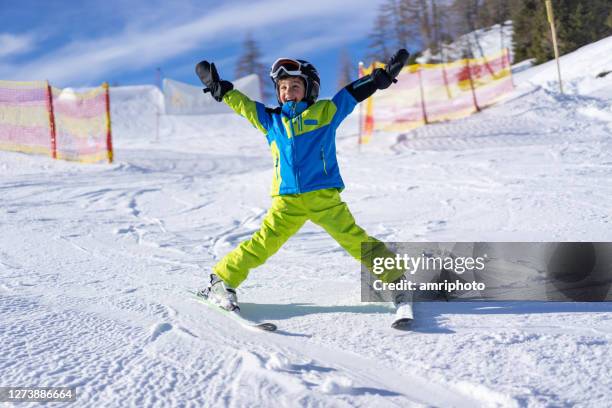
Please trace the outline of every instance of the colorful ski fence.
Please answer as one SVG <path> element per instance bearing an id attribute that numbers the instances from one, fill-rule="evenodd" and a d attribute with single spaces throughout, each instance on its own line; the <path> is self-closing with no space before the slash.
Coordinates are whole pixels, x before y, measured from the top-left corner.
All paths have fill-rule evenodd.
<path id="1" fill-rule="evenodd" d="M 508 53 L 506 49 L 499 54 L 489 57 L 457 60 L 453 62 L 437 64 L 416 64 L 405 67 L 397 78 L 398 82 L 386 90 L 376 93 L 362 104 L 361 111 L 359 144 L 368 144 L 375 130 L 396 131 L 407 131 L 430 123 L 463 118 L 497 102 L 514 89 Z M 377 62 L 366 68 L 360 65 L 360 77 L 369 74 L 374 69 L 385 65 Z"/>
<path id="2" fill-rule="evenodd" d="M 105 161 L 112 162 L 113 158 L 109 89 L 106 83 L 99 87 L 91 89 L 86 92 L 76 92 L 69 88 L 63 89 L 54 88 L 46 81 L 19 82 L 15 81 L 0 81 L 0 150 L 46 155 L 59 159 L 89 163 Z"/>

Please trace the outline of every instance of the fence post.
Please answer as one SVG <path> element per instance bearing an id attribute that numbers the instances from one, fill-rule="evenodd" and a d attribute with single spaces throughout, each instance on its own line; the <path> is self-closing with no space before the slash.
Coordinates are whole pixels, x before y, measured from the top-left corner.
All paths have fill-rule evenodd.
<path id="1" fill-rule="evenodd" d="M 441 63 L 442 67 L 443 78 L 446 92 L 449 100 L 452 100 L 452 96 L 449 85 L 447 72 L 446 69 L 446 61 L 447 63 L 446 55 L 444 51 L 446 46 L 443 42 L 441 45 L 441 51 L 442 59 Z"/>
<path id="2" fill-rule="evenodd" d="M 111 163 L 113 162 L 113 154 L 112 139 L 111 130 L 110 107 L 110 103 L 109 86 L 107 82 L 104 82 L 102 85 L 105 90 L 106 112 L 107 137 L 107 148 L 108 162 Z"/>
<path id="3" fill-rule="evenodd" d="M 480 112 L 481 109 L 479 107 L 477 101 L 474 84 L 472 76 L 471 69 L 469 61 L 469 58 L 465 58 L 467 72 L 471 91 L 473 99 L 473 103 L 476 110 L 476 112 Z"/>
<path id="4" fill-rule="evenodd" d="M 426 105 L 424 92 L 424 88 L 422 80 L 421 69 L 421 64 L 418 64 L 417 69 L 417 73 L 419 81 L 420 94 L 422 113 L 424 124 L 429 124 L 426 109 Z"/>
<path id="5" fill-rule="evenodd" d="M 358 141 L 359 145 L 359 150 L 361 150 L 361 145 L 369 142 L 374 128 L 373 105 L 373 96 L 371 96 L 364 101 L 364 102 L 360 104 L 360 125 Z M 364 76 L 365 70 L 362 63 L 360 63 L 360 78 Z M 376 66 L 375 62 L 371 66 L 373 70 Z"/>
<path id="6" fill-rule="evenodd" d="M 158 143 L 159 143 L 159 129 L 160 115 L 160 111 L 158 105 L 156 108 L 156 133 L 155 142 Z"/>
<path id="7" fill-rule="evenodd" d="M 507 62 L 507 67 L 509 71 L 510 78 L 512 85 L 513 88 L 515 88 L 514 79 L 513 79 L 511 62 L 510 59 L 509 49 L 508 48 L 504 48 L 504 60 L 506 64 Z M 503 64 L 502 69 L 505 68 L 506 65 L 504 65 Z"/>
<path id="8" fill-rule="evenodd" d="M 557 42 L 555 22 L 554 19 L 554 13 L 551 0 L 546 0 L 545 2 L 548 20 L 551 30 L 554 51 L 557 68 L 557 70 L 559 85 L 560 93 L 563 94 L 563 88 L 561 74 L 559 58 L 559 54 Z"/>
<path id="9" fill-rule="evenodd" d="M 54 115 L 53 102 L 52 90 L 48 80 L 47 83 L 47 105 L 49 116 L 50 131 L 51 151 L 51 156 L 53 159 L 57 159 L 57 153 L 56 130 L 55 119 Z"/>
<path id="10" fill-rule="evenodd" d="M 445 63 L 443 60 L 441 64 L 442 66 L 443 79 L 448 99 L 451 100 L 452 98 L 452 96 L 449 85 L 447 72 L 446 70 Z"/>
<path id="11" fill-rule="evenodd" d="M 362 141 L 361 139 L 364 126 L 363 125 L 363 121 L 365 120 L 363 111 L 364 109 L 364 104 L 359 104 L 359 122 L 358 139 L 358 143 L 359 151 L 361 148 Z M 358 64 L 358 78 L 361 78 L 363 75 L 363 69 L 364 63 L 360 61 Z"/>
<path id="12" fill-rule="evenodd" d="M 159 144 L 159 129 L 160 117 L 161 113 L 159 104 L 156 104 L 155 107 L 156 117 L 155 142 Z M 156 71 L 157 71 L 157 86 L 163 97 L 163 90 L 162 75 L 161 68 L 158 67 Z M 263 99 L 263 93 L 261 84 L 261 80 L 258 74 L 258 82 L 260 90 L 260 94 Z"/>

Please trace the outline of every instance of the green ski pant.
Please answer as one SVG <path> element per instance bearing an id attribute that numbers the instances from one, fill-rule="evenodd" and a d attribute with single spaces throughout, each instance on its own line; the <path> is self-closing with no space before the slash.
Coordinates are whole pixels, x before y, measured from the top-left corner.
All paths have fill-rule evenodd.
<path id="1" fill-rule="evenodd" d="M 274 196 L 272 205 L 264 219 L 260 230 L 229 253 L 213 267 L 213 271 L 227 284 L 236 288 L 247 278 L 250 269 L 260 266 L 272 255 L 309 220 L 322 227 L 352 256 L 364 264 L 371 272 L 374 257 L 396 257 L 382 242 L 371 237 L 357 225 L 346 203 L 341 200 L 338 189 L 332 188 L 299 194 Z M 384 282 L 393 282 L 402 276 L 403 270 L 390 269 L 377 276 Z M 362 242 L 369 242 L 366 253 L 362 254 Z"/>

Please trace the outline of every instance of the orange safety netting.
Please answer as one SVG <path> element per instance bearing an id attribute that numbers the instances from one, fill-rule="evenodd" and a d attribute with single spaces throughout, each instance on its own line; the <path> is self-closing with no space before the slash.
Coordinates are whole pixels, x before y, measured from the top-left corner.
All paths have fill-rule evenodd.
<path id="1" fill-rule="evenodd" d="M 63 90 L 51 87 L 47 82 L 39 81 L 26 82 L 0 81 L 0 149 L 38 154 L 46 154 L 55 158 L 85 162 L 112 161 L 112 149 L 108 86 L 104 85 L 86 92 L 78 93 L 68 89 Z"/>
<path id="2" fill-rule="evenodd" d="M 374 130 L 405 131 L 433 122 L 456 119 L 467 116 L 494 103 L 513 89 L 510 65 L 507 50 L 499 55 L 474 59 L 464 59 L 444 64 L 416 64 L 405 67 L 397 77 L 398 82 L 387 89 L 376 93 L 366 101 L 361 111 L 361 122 L 360 143 L 368 143 Z M 360 68 L 360 76 L 368 75 L 374 68 L 385 67 L 380 63 L 375 63 L 367 68 Z"/>

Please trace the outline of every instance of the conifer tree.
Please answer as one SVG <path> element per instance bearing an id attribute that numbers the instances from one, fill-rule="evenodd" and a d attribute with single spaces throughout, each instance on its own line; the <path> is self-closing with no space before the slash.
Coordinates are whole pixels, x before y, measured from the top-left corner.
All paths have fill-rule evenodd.
<path id="1" fill-rule="evenodd" d="M 605 23 L 608 19 L 612 20 L 612 11 L 608 0 L 590 0 L 586 2 L 579 0 L 556 0 L 553 2 L 559 49 L 561 55 L 565 54 L 590 43 L 612 35 L 612 24 Z M 552 47 L 550 29 L 548 25 L 544 0 L 521 0 L 513 13 L 514 29 L 515 61 L 519 61 L 528 58 L 535 58 L 537 63 L 548 61 L 554 57 Z"/>
<path id="2" fill-rule="evenodd" d="M 394 2 L 387 1 L 379 6 L 378 11 L 370 37 L 366 65 L 369 65 L 376 61 L 386 61 L 392 54 L 393 41 L 394 35 L 392 22 L 393 22 L 392 14 L 394 9 L 392 6 Z"/>
<path id="3" fill-rule="evenodd" d="M 263 101 L 266 101 L 271 97 L 265 82 L 268 76 L 268 73 L 265 64 L 261 63 L 261 54 L 258 46 L 251 33 L 247 33 L 242 48 L 242 53 L 239 57 L 236 64 L 235 75 L 236 79 L 243 77 L 250 74 L 257 74 L 259 78 L 261 93 Z"/>
<path id="4" fill-rule="evenodd" d="M 341 51 L 340 56 L 339 65 L 340 69 L 338 79 L 338 89 L 343 88 L 351 82 L 357 77 L 357 66 L 353 64 L 349 53 L 346 48 Z"/>

